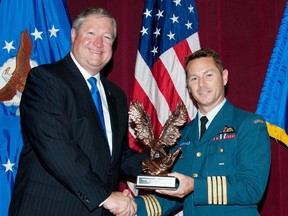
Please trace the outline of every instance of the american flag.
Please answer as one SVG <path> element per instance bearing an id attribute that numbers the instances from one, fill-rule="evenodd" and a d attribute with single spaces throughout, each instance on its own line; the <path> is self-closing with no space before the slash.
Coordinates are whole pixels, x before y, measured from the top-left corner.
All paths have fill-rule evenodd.
<path id="1" fill-rule="evenodd" d="M 178 102 L 183 101 L 187 108 L 190 120 L 196 115 L 196 109 L 192 102 L 186 87 L 186 80 L 184 68 L 185 57 L 200 48 L 200 44 L 198 36 L 198 19 L 194 0 L 146 0 L 142 20 L 142 24 L 140 34 L 139 48 L 137 54 L 132 100 L 137 100 L 144 105 L 144 109 L 147 111 L 151 118 L 154 134 L 157 139 L 165 122 L 168 118 L 172 111 L 174 111 Z M 141 147 L 136 143 L 133 129 L 129 128 L 129 143 L 132 148 L 142 151 Z"/>

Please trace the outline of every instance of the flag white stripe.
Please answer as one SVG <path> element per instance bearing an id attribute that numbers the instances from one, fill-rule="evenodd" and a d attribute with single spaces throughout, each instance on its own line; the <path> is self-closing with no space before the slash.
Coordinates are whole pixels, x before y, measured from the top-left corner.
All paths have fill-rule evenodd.
<path id="1" fill-rule="evenodd" d="M 192 53 L 200 49 L 201 47 L 200 48 L 200 43 L 199 39 L 198 32 L 197 32 L 193 34 L 186 39 L 188 42 L 189 47 L 192 52 Z"/>
<path id="2" fill-rule="evenodd" d="M 159 89 L 156 81 L 152 75 L 150 69 L 145 62 L 138 50 L 137 55 L 135 74 L 135 78 L 147 96 L 150 100 L 151 103 L 154 107 L 157 113 L 158 118 L 161 125 L 164 125 L 165 122 L 170 113 L 170 109 L 168 104 L 165 98 Z M 161 110 L 158 108 L 161 107 Z"/>

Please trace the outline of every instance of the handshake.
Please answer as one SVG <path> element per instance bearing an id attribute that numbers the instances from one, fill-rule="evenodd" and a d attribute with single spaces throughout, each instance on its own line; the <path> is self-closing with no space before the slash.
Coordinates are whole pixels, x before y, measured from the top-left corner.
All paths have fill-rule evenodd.
<path id="1" fill-rule="evenodd" d="M 107 198 L 103 204 L 103 207 L 108 210 L 112 213 L 117 216 L 133 216 L 136 214 L 137 210 L 137 206 L 134 200 L 133 195 L 129 192 L 130 191 L 126 189 L 122 192 L 112 192 L 110 196 Z"/>
<path id="2" fill-rule="evenodd" d="M 137 101 L 133 101 L 130 106 L 129 113 L 131 121 L 132 127 L 135 131 L 136 137 L 151 149 L 150 153 L 150 157 L 142 162 L 143 172 L 146 174 L 154 176 L 167 176 L 168 170 L 171 167 L 181 151 L 181 147 L 173 153 L 166 153 L 165 147 L 170 147 L 174 145 L 176 141 L 180 136 L 179 128 L 187 121 L 187 111 L 182 101 L 178 103 L 175 110 L 169 117 L 165 123 L 159 138 L 155 139 L 152 127 L 151 119 L 147 112 L 144 109 L 143 105 Z M 137 206 L 132 195 L 127 189 L 122 192 L 112 192 L 110 196 L 103 202 L 103 207 L 115 215 L 120 216 L 131 216 L 136 214 L 137 210 Z"/>

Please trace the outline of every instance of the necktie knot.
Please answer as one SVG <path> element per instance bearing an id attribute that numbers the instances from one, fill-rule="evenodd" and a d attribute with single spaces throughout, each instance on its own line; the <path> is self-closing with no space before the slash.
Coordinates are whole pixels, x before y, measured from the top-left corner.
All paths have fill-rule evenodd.
<path id="1" fill-rule="evenodd" d="M 90 77 L 88 80 L 88 81 L 91 86 L 91 93 L 93 94 L 94 91 L 98 91 L 97 84 L 97 79 L 94 77 Z"/>
<path id="2" fill-rule="evenodd" d="M 206 123 L 208 122 L 208 118 L 206 116 L 202 116 L 200 119 L 201 124 L 200 135 L 200 139 L 201 139 L 203 135 L 206 130 Z"/>

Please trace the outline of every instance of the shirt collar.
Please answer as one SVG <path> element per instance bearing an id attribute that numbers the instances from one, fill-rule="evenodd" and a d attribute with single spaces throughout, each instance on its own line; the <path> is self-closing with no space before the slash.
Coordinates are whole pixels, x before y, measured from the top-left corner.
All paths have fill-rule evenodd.
<path id="1" fill-rule="evenodd" d="M 82 75 L 86 81 L 91 77 L 92 77 L 86 70 L 82 67 L 76 59 L 72 52 L 70 52 L 71 57 L 74 62 L 75 63 L 77 67 L 80 71 Z M 98 73 L 94 76 L 92 76 L 94 77 L 98 80 L 100 80 L 100 73 Z"/>
<path id="2" fill-rule="evenodd" d="M 207 129 L 208 127 L 213 120 L 214 118 L 223 106 L 225 104 L 226 100 L 226 98 L 224 98 L 222 102 L 219 104 L 213 109 L 205 115 L 206 116 L 208 120 L 207 124 L 206 125 Z M 200 126 L 200 118 L 203 116 L 205 116 L 198 110 L 198 122 Z"/>

